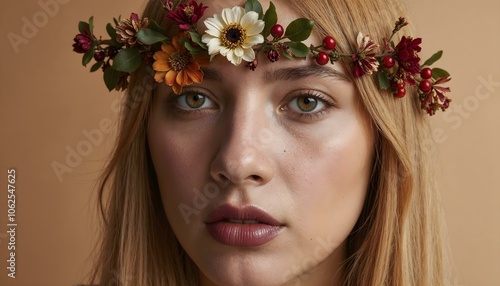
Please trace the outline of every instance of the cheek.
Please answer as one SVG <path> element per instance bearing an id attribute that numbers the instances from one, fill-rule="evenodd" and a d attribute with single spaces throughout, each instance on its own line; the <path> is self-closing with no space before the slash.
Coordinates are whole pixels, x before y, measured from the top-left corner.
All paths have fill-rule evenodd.
<path id="1" fill-rule="evenodd" d="M 208 167 L 209 161 L 206 141 L 202 135 L 198 136 L 194 136 L 181 132 L 176 132 L 175 127 L 169 126 L 162 121 L 153 119 L 149 127 L 148 133 L 148 137 L 151 155 L 153 163 L 156 173 L 164 206 L 169 220 L 176 219 L 183 220 L 179 213 L 181 206 L 188 209 L 193 210 L 197 213 L 206 206 L 207 201 L 196 201 L 195 198 L 200 196 L 199 194 L 205 191 L 214 192 L 211 185 L 205 185 L 209 178 Z"/>
<path id="2" fill-rule="evenodd" d="M 371 169 L 372 159 L 373 141 L 369 133 L 363 125 L 347 123 L 343 125 L 342 131 L 338 132 L 322 133 L 321 138 L 311 138 L 310 144 L 305 144 L 306 148 L 302 149 L 306 159 L 297 164 L 297 168 L 294 172 L 294 176 L 284 179 L 294 184 L 290 188 L 296 191 L 298 211 L 301 215 L 299 221 L 308 230 L 304 233 L 317 236 L 327 237 L 332 236 L 335 244 L 337 245 L 343 242 L 354 226 L 362 209 L 368 186 Z M 316 237 L 308 237 L 313 240 Z"/>

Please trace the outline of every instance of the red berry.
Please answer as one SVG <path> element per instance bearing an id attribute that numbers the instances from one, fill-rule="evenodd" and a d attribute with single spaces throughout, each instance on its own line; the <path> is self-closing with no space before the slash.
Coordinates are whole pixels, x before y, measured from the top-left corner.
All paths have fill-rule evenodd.
<path id="1" fill-rule="evenodd" d="M 398 91 L 400 89 L 404 89 L 405 87 L 405 82 L 403 81 L 399 82 L 398 81 L 397 86 Z"/>
<path id="2" fill-rule="evenodd" d="M 316 58 L 316 62 L 320 65 L 324 65 L 328 63 L 329 61 L 329 57 L 327 53 L 323 52 L 319 52 Z"/>
<path id="3" fill-rule="evenodd" d="M 423 92 L 427 92 L 431 90 L 432 88 L 432 84 L 427 80 L 422 80 L 419 85 L 419 89 Z"/>
<path id="4" fill-rule="evenodd" d="M 275 24 L 271 29 L 271 35 L 275 38 L 279 38 L 283 36 L 284 32 L 284 30 L 282 26 L 278 24 Z"/>
<path id="5" fill-rule="evenodd" d="M 420 74 L 423 79 L 429 79 L 431 78 L 433 74 L 431 69 L 429 68 L 426 68 L 422 69 L 422 70 Z"/>
<path id="6" fill-rule="evenodd" d="M 406 90 L 403 86 L 403 88 L 398 89 L 396 95 L 397 97 L 401 98 L 405 96 L 406 94 Z"/>
<path id="7" fill-rule="evenodd" d="M 395 65 L 395 61 L 393 57 L 389 56 L 385 56 L 383 59 L 385 69 L 386 68 L 391 68 Z"/>
<path id="8" fill-rule="evenodd" d="M 326 36 L 323 41 L 323 43 L 324 47 L 328 50 L 332 50 L 335 49 L 336 45 L 336 43 L 335 39 L 331 36 Z"/>
<path id="9" fill-rule="evenodd" d="M 103 61 L 104 60 L 106 55 L 104 51 L 97 51 L 96 53 L 95 51 L 94 58 L 95 60 L 99 62 L 99 61 Z"/>

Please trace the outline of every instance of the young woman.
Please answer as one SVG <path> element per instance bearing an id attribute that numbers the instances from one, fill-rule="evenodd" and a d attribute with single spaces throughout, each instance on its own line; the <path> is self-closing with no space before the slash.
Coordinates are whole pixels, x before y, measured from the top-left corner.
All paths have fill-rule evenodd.
<path id="1" fill-rule="evenodd" d="M 216 0 L 204 2 L 208 7 L 187 4 L 178 10 L 191 18 L 203 14 L 196 27 L 212 58 L 207 66 L 198 61 L 181 75 L 174 65 L 193 63 L 183 61 L 183 39 L 175 39 L 154 56 L 153 73 L 144 65 L 132 74 L 126 93 L 117 143 L 101 184 L 100 199 L 105 224 L 92 284 L 104 285 L 446 285 L 446 279 L 441 232 L 440 207 L 431 168 L 427 117 L 419 99 L 425 87 L 409 84 L 406 77 L 385 90 L 380 88 L 375 71 L 379 60 L 387 71 L 395 64 L 389 58 L 378 58 L 377 63 L 369 62 L 368 50 L 374 42 L 382 44 L 393 32 L 395 20 L 406 14 L 397 0 L 273 1 L 280 27 L 274 26 L 268 39 L 282 37 L 284 28 L 298 18 L 307 18 L 316 22 L 311 35 L 304 40 L 295 38 L 306 46 L 317 46 L 329 35 L 324 47 L 338 51 L 339 58 L 335 64 L 323 65 L 319 49 L 313 50 L 314 59 L 286 59 L 282 49 L 275 52 L 250 50 L 244 42 L 261 43 L 262 24 L 253 17 L 244 17 L 243 1 Z M 174 37 L 184 21 L 173 16 L 178 3 L 148 1 L 142 16 L 154 20 Z M 174 11 L 168 19 L 163 4 Z M 271 7 L 270 1 L 261 1 L 262 7 Z M 393 40 L 397 42 L 403 33 L 398 31 Z M 403 54 L 395 58 L 403 66 Z"/>

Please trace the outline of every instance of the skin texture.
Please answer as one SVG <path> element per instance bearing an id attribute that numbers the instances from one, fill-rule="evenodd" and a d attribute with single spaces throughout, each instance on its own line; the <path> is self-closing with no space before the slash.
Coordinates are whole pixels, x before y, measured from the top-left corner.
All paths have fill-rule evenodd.
<path id="1" fill-rule="evenodd" d="M 311 60 L 288 61 L 284 57 L 272 64 L 261 54 L 256 71 L 251 71 L 243 65 L 234 66 L 221 56 L 217 56 L 211 63 L 202 83 L 185 87 L 182 95 L 175 95 L 166 84 L 158 88 L 148 130 L 148 141 L 167 217 L 180 243 L 199 268 L 202 285 L 341 285 L 342 263 L 345 259 L 345 241 L 355 224 L 363 207 L 372 165 L 374 140 L 369 120 L 360 105 L 353 84 L 345 78 L 340 65 L 319 66 Z M 270 242 L 257 247 L 238 247 L 221 244 L 209 235 L 205 222 L 211 212 L 224 203 L 239 207 L 252 205 L 264 210 L 283 225 L 279 234 Z M 291 19 L 300 17 L 281 1 L 273 1 L 277 8 L 280 23 L 285 27 Z M 318 99 L 318 105 L 310 112 L 302 111 L 297 103 L 311 97 Z M 205 101 L 200 108 L 190 110 L 185 99 L 201 94 Z M 207 9 L 205 18 L 221 12 L 219 7 L 232 7 L 235 1 L 217 1 L 216 10 Z M 321 43 L 321 38 L 311 36 L 305 43 Z M 261 1 L 265 10 L 269 6 L 269 1 Z M 204 30 L 202 20 L 199 29 Z"/>

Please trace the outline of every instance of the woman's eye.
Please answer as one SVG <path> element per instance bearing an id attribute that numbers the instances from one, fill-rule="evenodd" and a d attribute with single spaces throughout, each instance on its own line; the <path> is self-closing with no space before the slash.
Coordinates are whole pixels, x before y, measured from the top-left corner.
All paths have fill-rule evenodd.
<path id="1" fill-rule="evenodd" d="M 189 109 L 197 109 L 208 108 L 213 107 L 214 103 L 206 96 L 198 93 L 186 93 L 188 94 L 180 95 L 177 99 L 176 101 L 180 108 L 191 110 Z"/>
<path id="2" fill-rule="evenodd" d="M 325 103 L 321 100 L 315 97 L 307 96 L 300 96 L 295 98 L 288 104 L 288 108 L 296 112 L 301 113 L 314 113 L 323 110 L 325 107 Z"/>

